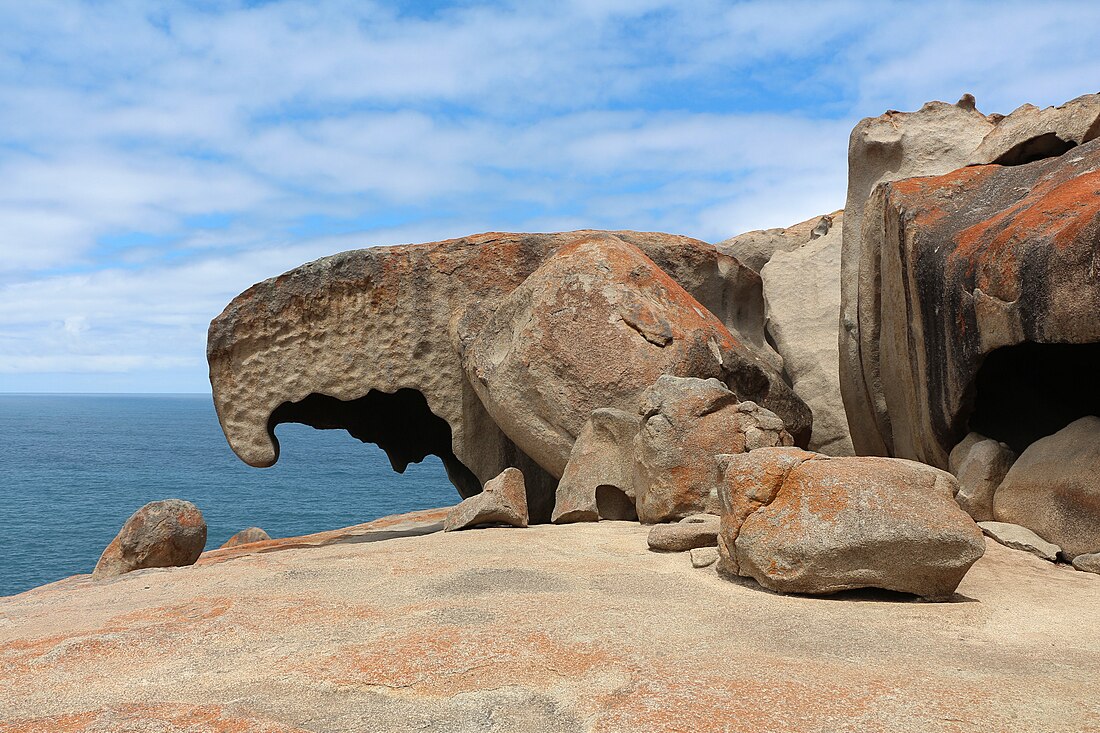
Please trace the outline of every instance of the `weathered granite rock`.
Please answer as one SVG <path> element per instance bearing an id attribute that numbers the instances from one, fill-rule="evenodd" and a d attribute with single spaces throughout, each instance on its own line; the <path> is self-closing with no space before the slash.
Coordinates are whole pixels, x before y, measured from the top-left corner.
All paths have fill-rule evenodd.
<path id="1" fill-rule="evenodd" d="M 971 432 L 949 452 L 948 471 L 957 477 L 959 468 L 973 447 L 980 442 L 990 440 L 985 436 L 975 432 Z"/>
<path id="2" fill-rule="evenodd" d="M 718 492 L 720 476 L 715 457 L 720 454 L 742 452 L 765 446 L 792 445 L 793 441 L 779 416 L 751 402 L 738 402 L 737 396 L 717 380 L 663 376 L 645 394 L 642 409 L 642 424 L 634 443 L 635 467 L 634 480 L 638 517 L 643 524 L 665 522 L 698 513 L 718 514 L 720 507 Z"/>
<path id="3" fill-rule="evenodd" d="M 722 522 L 719 537 L 720 571 L 753 578 L 765 588 L 780 592 L 823 594 L 852 588 L 877 587 L 939 600 L 950 597 L 971 565 L 980 558 L 986 548 L 979 529 L 953 501 L 955 478 L 945 472 L 910 461 L 868 457 L 834 458 L 790 448 L 765 448 L 745 454 L 720 456 L 724 479 L 721 486 Z"/>
<path id="4" fill-rule="evenodd" d="M 185 566 L 194 564 L 204 549 L 207 536 L 207 527 L 200 510 L 190 502 L 174 499 L 167 499 L 146 504 L 129 517 L 118 534 L 104 550 L 93 572 L 93 578 L 100 579 L 115 577 L 138 569 Z"/>
<path id="5" fill-rule="evenodd" d="M 837 328 L 840 308 L 840 265 L 842 238 L 842 214 L 821 217 L 821 225 L 815 230 L 820 235 L 809 239 L 798 247 L 775 252 L 761 271 L 764 287 L 766 329 L 781 356 L 795 392 L 809 407 L 813 416 L 812 434 L 808 446 L 812 450 L 831 455 L 852 455 L 853 449 L 840 390 L 838 366 L 839 360 Z"/>
<path id="6" fill-rule="evenodd" d="M 1056 107 L 1039 108 L 1029 104 L 1023 105 L 1008 115 L 994 121 L 994 126 L 970 156 L 969 164 L 987 164 L 1018 165 L 1059 155 L 1100 136 L 1100 94 L 1088 94 Z"/>
<path id="7" fill-rule="evenodd" d="M 504 298 L 564 244 L 596 237 L 631 243 L 642 251 L 759 354 L 768 353 L 764 332 L 760 275 L 701 241 L 667 234 L 575 232 L 556 234 L 485 234 L 434 243 L 363 249 L 323 258 L 251 287 L 234 299 L 210 325 L 207 351 L 215 405 L 228 442 L 240 458 L 253 466 L 271 466 L 278 458 L 277 423 L 300 422 L 324 428 L 341 428 L 384 449 L 398 472 L 430 454 L 439 455 L 462 496 L 477 494 L 482 483 L 512 465 L 524 471 L 532 517 L 542 522 L 551 516 L 556 481 L 526 456 L 497 426 L 466 379 L 459 355 L 460 344 L 473 338 Z"/>
<path id="8" fill-rule="evenodd" d="M 588 417 L 598 408 L 636 409 L 642 393 L 662 375 L 719 379 L 730 386 L 741 400 L 757 400 L 783 417 L 793 435 L 809 438 L 810 412 L 773 369 L 705 309 L 637 247 L 611 236 L 593 236 L 566 244 L 508 296 L 474 339 L 464 345 L 463 360 L 469 379 L 490 415 L 508 436 L 551 475 L 561 477 L 575 441 Z"/>
<path id="9" fill-rule="evenodd" d="M 594 410 L 577 437 L 557 489 L 555 508 L 552 517 L 553 523 L 567 523 L 579 521 L 596 521 L 600 518 L 622 520 L 637 520 L 633 474 L 634 468 L 633 442 L 642 421 L 637 414 L 611 408 Z"/>
<path id="10" fill-rule="evenodd" d="M 516 468 L 512 467 L 506 469 L 498 476 L 485 483 L 484 489 L 481 493 L 463 500 L 448 513 L 444 521 L 443 531 L 451 531 L 465 529 L 483 524 L 506 524 L 522 528 L 527 527 L 529 519 L 523 473 Z"/>
<path id="11" fill-rule="evenodd" d="M 827 215 L 815 217 L 789 227 L 749 231 L 724 240 L 714 245 L 719 251 L 735 258 L 743 264 L 758 272 L 778 253 L 794 250 L 825 234 L 835 225 L 840 225 L 833 220 L 840 212 Z"/>
<path id="12" fill-rule="evenodd" d="M 1038 535 L 1025 527 L 1015 524 L 993 521 L 979 521 L 977 523 L 982 532 L 999 543 L 1013 549 L 1029 552 L 1045 560 L 1053 562 L 1057 560 L 1057 556 L 1061 549 L 1058 545 L 1048 542 Z"/>
<path id="13" fill-rule="evenodd" d="M 717 546 L 711 547 L 707 547 L 695 548 L 689 551 L 690 558 L 693 568 L 703 568 L 711 566 L 718 561 L 719 557 Z"/>
<path id="14" fill-rule="evenodd" d="M 1100 553 L 1089 553 L 1087 554 L 1079 555 L 1072 560 L 1072 566 L 1079 571 L 1100 574 Z"/>
<path id="15" fill-rule="evenodd" d="M 915 113 L 889 111 L 879 117 L 863 119 L 851 132 L 848 154 L 848 187 L 844 212 L 841 275 L 841 311 L 839 337 L 841 387 L 855 451 L 861 455 L 890 455 L 889 432 L 885 408 L 880 394 L 873 389 L 878 373 L 878 320 L 874 316 L 880 303 L 877 279 L 877 259 L 873 259 L 874 245 L 864 244 L 864 211 L 871 193 L 880 183 L 918 176 L 944 174 L 968 164 L 971 153 L 992 129 L 992 122 L 974 108 L 974 99 L 968 95 L 954 105 L 931 101 Z"/>
<path id="16" fill-rule="evenodd" d="M 720 520 L 719 516 L 711 514 L 693 514 L 676 523 L 655 525 L 649 533 L 647 542 L 650 550 L 672 552 L 682 552 L 698 548 L 716 546 Z"/>
<path id="17" fill-rule="evenodd" d="M 240 545 L 269 540 L 271 539 L 270 535 L 260 527 L 250 527 L 235 534 L 219 547 L 219 549 L 234 547 Z"/>
<path id="18" fill-rule="evenodd" d="M 889 453 L 942 467 L 949 466 L 949 452 L 969 430 L 1009 444 L 1016 451 L 1083 415 L 1100 413 L 1100 389 L 1092 378 L 1100 358 L 1100 278 L 1095 277 L 1097 244 L 1100 233 L 1100 140 L 1075 148 L 1072 154 L 1019 166 L 976 166 L 933 178 L 915 178 L 881 185 L 873 194 L 864 215 L 862 274 L 873 273 L 878 287 L 859 290 L 865 394 L 874 395 L 875 419 L 870 421 Z M 845 393 L 850 422 L 860 421 Z M 1017 409 L 1022 397 L 1031 409 Z"/>
<path id="19" fill-rule="evenodd" d="M 994 495 L 1017 456 L 1006 444 L 993 440 L 984 440 L 976 443 L 968 450 L 954 473 L 958 481 L 959 488 L 956 497 L 957 503 L 977 522 L 991 521 L 994 517 L 993 509 Z"/>
<path id="20" fill-rule="evenodd" d="M 1008 472 L 996 493 L 994 501 L 994 513 L 997 521 L 1022 525 L 1049 541 L 1060 546 L 1065 556 L 1071 560 L 1079 555 L 1100 552 L 1100 427 L 1100 417 L 1088 416 L 1077 420 L 1055 434 L 1036 441 L 1023 452 Z"/>

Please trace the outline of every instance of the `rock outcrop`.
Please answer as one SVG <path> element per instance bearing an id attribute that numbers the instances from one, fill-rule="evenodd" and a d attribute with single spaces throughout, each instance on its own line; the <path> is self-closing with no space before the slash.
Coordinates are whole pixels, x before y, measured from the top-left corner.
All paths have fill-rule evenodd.
<path id="1" fill-rule="evenodd" d="M 912 458 L 945 468 L 948 450 L 967 432 L 967 405 L 978 366 L 997 349 L 1024 343 L 1065 344 L 1096 343 L 1087 323 L 1069 320 L 1095 306 L 1096 281 L 1089 276 L 1096 223 L 1095 176 L 1098 95 L 1090 95 L 1057 109 L 1038 110 L 1027 105 L 1007 117 L 978 114 L 969 95 L 954 106 L 934 101 L 912 115 L 894 112 L 861 122 L 853 132 L 849 150 L 849 187 L 844 219 L 840 378 L 856 452 Z M 993 381 L 1004 381 L 995 371 L 1008 361 L 1072 362 L 1076 357 L 1049 359 L 1048 350 L 1031 348 L 992 359 Z M 1057 429 L 1085 411 L 1051 426 L 1048 420 L 1031 418 L 1036 430 L 1012 438 L 991 434 L 1019 451 L 1035 438 Z M 989 422 L 980 421 L 969 428 L 987 433 Z M 961 167 L 996 162 L 1012 166 Z M 1066 382 L 1043 375 L 1041 381 Z"/>
<path id="2" fill-rule="evenodd" d="M 504 524 L 524 528 L 528 526 L 529 518 L 523 474 L 517 468 L 511 467 L 504 470 L 501 474 L 487 482 L 481 493 L 463 500 L 448 513 L 443 524 L 443 531 L 451 531 L 465 529 L 484 524 Z"/>
<path id="3" fill-rule="evenodd" d="M 724 240 L 715 245 L 718 251 L 735 258 L 740 262 L 758 272 L 778 253 L 792 251 L 819 237 L 823 236 L 835 225 L 840 225 L 834 219 L 840 212 L 814 217 L 789 227 L 749 231 Z"/>
<path id="4" fill-rule="evenodd" d="M 550 518 L 556 481 L 510 440 L 489 415 L 465 375 L 459 354 L 463 346 L 476 336 L 507 296 L 563 245 L 597 239 L 634 245 L 744 341 L 742 345 L 775 366 L 779 359 L 765 343 L 760 275 L 699 240 L 663 234 L 576 232 L 559 234 L 486 234 L 435 243 L 355 250 L 323 258 L 251 287 L 232 301 L 210 326 L 207 350 L 215 404 L 225 434 L 235 453 L 251 466 L 270 466 L 279 458 L 274 429 L 281 422 L 301 422 L 321 428 L 339 428 L 385 449 L 396 471 L 431 454 L 439 456 L 462 497 L 478 493 L 482 483 L 512 465 L 524 471 L 532 515 L 538 522 Z"/>
<path id="5" fill-rule="evenodd" d="M 174 499 L 167 499 L 146 504 L 129 517 L 118 534 L 104 550 L 93 572 L 93 578 L 106 579 L 141 569 L 186 566 L 194 564 L 204 549 L 207 537 L 207 527 L 200 510 L 190 502 Z"/>
<path id="6" fill-rule="evenodd" d="M 974 443 L 959 457 L 958 464 L 952 472 L 958 480 L 959 488 L 956 499 L 960 506 L 977 522 L 991 521 L 994 517 L 993 505 L 995 493 L 1017 456 L 1005 443 L 985 438 Z M 951 457 L 956 456 L 956 450 L 952 449 Z"/>
<path id="7" fill-rule="evenodd" d="M 722 522 L 719 537 L 720 571 L 752 578 L 766 588 L 780 592 L 823 594 L 854 588 L 875 587 L 937 599 L 950 598 L 970 566 L 981 557 L 986 546 L 976 525 L 954 502 L 955 478 L 946 472 L 909 461 L 879 458 L 833 458 L 792 448 L 765 448 L 745 454 L 722 456 Z"/>
<path id="8" fill-rule="evenodd" d="M 642 523 L 666 522 L 699 513 L 717 514 L 719 510 L 718 488 L 720 479 L 716 456 L 725 453 L 736 453 L 766 446 L 792 445 L 793 441 L 779 416 L 751 402 L 738 402 L 738 397 L 719 380 L 662 376 L 645 394 L 642 409 L 642 425 L 635 439 L 635 465 L 634 484 L 638 517 Z"/>
<path id="9" fill-rule="evenodd" d="M 712 514 L 695 514 L 670 524 L 657 524 L 650 530 L 647 541 L 650 550 L 669 552 L 683 552 L 698 548 L 717 546 L 717 535 L 720 524 L 720 517 Z"/>
<path id="10" fill-rule="evenodd" d="M 251 527 L 240 531 L 235 534 L 219 547 L 219 549 L 234 547 L 240 545 L 269 540 L 271 539 L 270 535 L 260 527 Z"/>
<path id="11" fill-rule="evenodd" d="M 843 215 L 835 214 L 820 219 L 811 236 L 798 246 L 776 251 L 762 269 L 767 333 L 783 359 L 784 369 L 796 394 L 807 404 L 813 415 L 812 434 L 807 446 L 812 450 L 830 455 L 853 455 L 853 449 L 839 384 L 838 320 L 840 309 L 840 274 Z"/>
<path id="12" fill-rule="evenodd" d="M 463 361 L 470 381 L 493 420 L 522 450 L 554 477 L 561 476 L 580 430 L 595 408 L 608 407 L 626 410 L 636 409 L 643 392 L 661 376 L 715 378 L 729 386 L 741 400 L 755 400 L 782 416 L 793 434 L 808 439 L 811 413 L 784 382 L 782 378 L 638 248 L 611 236 L 593 236 L 564 245 L 509 295 L 475 337 L 463 346 Z"/>
<path id="13" fill-rule="evenodd" d="M 1100 553 L 1090 553 L 1088 554 L 1079 555 L 1072 560 L 1072 566 L 1079 571 L 1100 574 Z"/>
<path id="14" fill-rule="evenodd" d="M 1029 552 L 1045 560 L 1053 562 L 1057 560 L 1058 553 L 1062 550 L 1058 545 L 1048 542 L 1032 531 L 1020 525 L 994 521 L 979 521 L 978 525 L 982 532 L 999 543 L 1013 549 Z"/>
<path id="15" fill-rule="evenodd" d="M 1022 525 L 1048 541 L 1060 546 L 1065 556 L 1071 560 L 1079 555 L 1100 552 L 1100 417 L 1090 416 L 1077 420 L 1056 434 L 1038 440 L 1023 452 L 1008 472 L 996 493 L 993 512 L 997 521 Z"/>
<path id="16" fill-rule="evenodd" d="M 633 442 L 641 423 L 638 413 L 608 408 L 601 408 L 593 412 L 581 430 L 571 452 L 556 493 L 556 501 L 552 519 L 553 523 L 567 523 L 579 521 L 596 521 L 600 518 L 619 520 L 637 520 L 634 484 L 634 457 Z"/>
<path id="17" fill-rule="evenodd" d="M 862 387 L 876 406 L 874 418 L 863 423 L 874 427 L 885 452 L 946 468 L 950 451 L 969 430 L 1009 444 L 1017 452 L 1082 415 L 1100 413 L 1100 388 L 1091 377 L 1100 361 L 1100 279 L 1095 277 L 1097 244 L 1100 233 L 1100 140 L 1075 148 L 1073 154 L 1012 167 L 990 165 L 965 168 L 940 177 L 908 179 L 879 186 L 866 208 L 861 272 L 874 275 L 877 286 L 860 288 L 861 352 L 865 360 Z M 860 422 L 844 392 L 850 423 Z M 1032 409 L 1016 409 L 1022 397 Z"/>

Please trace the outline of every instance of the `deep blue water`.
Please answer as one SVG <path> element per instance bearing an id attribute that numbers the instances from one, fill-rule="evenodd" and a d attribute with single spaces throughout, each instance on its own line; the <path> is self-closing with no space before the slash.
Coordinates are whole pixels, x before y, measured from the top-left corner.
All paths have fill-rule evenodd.
<path id="1" fill-rule="evenodd" d="M 216 548 L 241 528 L 261 526 L 273 537 L 285 537 L 351 525 L 389 514 L 448 505 L 460 500 L 438 459 L 433 456 L 397 475 L 377 446 L 362 443 L 342 431 L 323 431 L 296 424 L 281 424 L 276 430 L 281 446 L 280 460 L 270 469 L 249 468 L 232 453 L 222 433 L 209 395 L 0 395 L 0 597 L 78 573 L 91 572 L 102 551 L 132 512 L 149 501 L 176 497 L 194 502 L 202 510 L 208 526 L 207 549 Z"/>

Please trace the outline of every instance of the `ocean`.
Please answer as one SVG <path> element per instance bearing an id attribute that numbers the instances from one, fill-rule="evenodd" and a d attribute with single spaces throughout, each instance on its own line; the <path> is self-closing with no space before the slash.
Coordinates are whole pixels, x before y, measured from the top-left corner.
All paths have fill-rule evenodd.
<path id="1" fill-rule="evenodd" d="M 152 500 L 177 497 L 197 504 L 208 525 L 207 549 L 217 548 L 237 531 L 259 525 L 273 537 L 286 537 L 357 524 L 385 515 L 454 504 L 461 499 L 447 479 L 441 462 L 433 456 L 397 475 L 379 447 L 360 442 L 341 430 L 318 430 L 296 423 L 277 427 L 282 455 L 274 468 L 250 468 L 233 454 L 222 434 L 210 395 L 0 395 L 0 596 L 9 595 L 77 573 L 90 573 L 103 550 L 133 511 Z"/>

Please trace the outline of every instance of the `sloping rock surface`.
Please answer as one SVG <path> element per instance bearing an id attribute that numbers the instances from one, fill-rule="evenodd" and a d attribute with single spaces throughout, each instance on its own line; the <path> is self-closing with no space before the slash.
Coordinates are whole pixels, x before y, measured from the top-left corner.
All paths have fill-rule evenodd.
<path id="1" fill-rule="evenodd" d="M 635 470 L 634 481 L 638 517 L 642 523 L 666 522 L 699 513 L 719 514 L 720 508 L 718 493 L 720 474 L 716 458 L 719 454 L 743 452 L 766 446 L 794 445 L 780 418 L 752 402 L 738 402 L 737 397 L 718 380 L 662 376 L 645 394 L 642 410 L 642 426 L 634 441 Z"/>
<path id="2" fill-rule="evenodd" d="M 560 478 L 583 425 L 595 409 L 606 407 L 635 411 L 643 392 L 663 375 L 717 379 L 728 384 L 742 400 L 755 400 L 784 417 L 794 435 L 809 437 L 810 411 L 784 382 L 783 378 L 635 246 L 607 235 L 579 239 L 562 247 L 508 296 L 485 325 L 463 349 L 463 360 L 469 380 L 496 423 L 522 450 L 552 475 Z"/>
<path id="3" fill-rule="evenodd" d="M 763 333 L 763 303 L 758 274 L 701 241 L 666 234 L 574 232 L 559 234 L 485 234 L 435 243 L 355 250 L 320 259 L 253 286 L 234 299 L 210 325 L 207 348 L 214 399 L 223 430 L 233 450 L 249 465 L 269 466 L 278 459 L 278 446 L 273 430 L 279 422 L 301 422 L 323 428 L 341 428 L 384 449 L 397 471 L 432 454 L 440 456 L 461 496 L 472 496 L 484 482 L 512 465 L 525 473 L 532 517 L 550 518 L 555 481 L 510 441 L 491 418 L 465 377 L 459 354 L 461 344 L 473 338 L 511 292 L 563 245 L 595 237 L 634 244 L 760 355 L 769 352 Z"/>
<path id="4" fill-rule="evenodd" d="M 141 569 L 192 565 L 197 560 L 204 549 L 207 537 L 207 527 L 201 512 L 193 503 L 177 499 L 169 499 L 147 503 L 129 517 L 118 534 L 104 550 L 93 572 L 94 577 L 104 579 Z"/>
<path id="5" fill-rule="evenodd" d="M 1082 622 L 1100 609 L 1100 580 L 1092 574 L 1071 572 L 993 543 L 964 579 L 958 592 L 971 602 L 926 605 L 877 596 L 845 601 L 776 595 L 726 581 L 711 569 L 693 570 L 684 555 L 648 552 L 646 527 L 622 521 L 404 536 L 424 523 L 391 519 L 327 534 L 323 547 L 321 537 L 271 540 L 289 549 L 242 553 L 237 548 L 208 553 L 193 567 L 131 573 L 105 585 L 78 577 L 0 601 L 0 727 L 13 733 L 134 731 L 166 733 L 355 732 L 418 730 L 540 733 L 705 732 L 730 722 L 742 730 L 793 733 L 956 731 L 976 720 L 982 730 L 1082 733 L 1100 714 L 1094 681 L 1100 677 L 1100 625 Z M 374 534 L 395 538 L 366 542 Z"/>
<path id="6" fill-rule="evenodd" d="M 972 564 L 980 558 L 985 548 L 980 530 L 953 502 L 955 479 L 945 472 L 913 462 L 878 458 L 832 458 L 792 448 L 765 448 L 746 454 L 722 456 L 722 525 L 719 537 L 720 570 L 751 578 L 774 591 L 821 594 L 856 588 L 875 587 L 937 599 L 950 598 Z"/>
<path id="7" fill-rule="evenodd" d="M 553 523 L 565 523 L 579 521 L 596 521 L 601 517 L 600 496 L 617 490 L 623 499 L 613 504 L 605 500 L 602 516 L 609 519 L 636 519 L 634 480 L 634 461 L 633 442 L 642 421 L 636 412 L 628 412 L 611 408 L 602 408 L 593 411 L 577 438 L 557 488 L 555 508 L 552 517 Z"/>
<path id="8" fill-rule="evenodd" d="M 1061 549 L 1058 545 L 1046 541 L 1041 537 L 1025 527 L 1015 524 L 993 521 L 979 521 L 978 525 L 982 532 L 1006 547 L 1029 552 L 1047 561 L 1055 562 Z"/>

